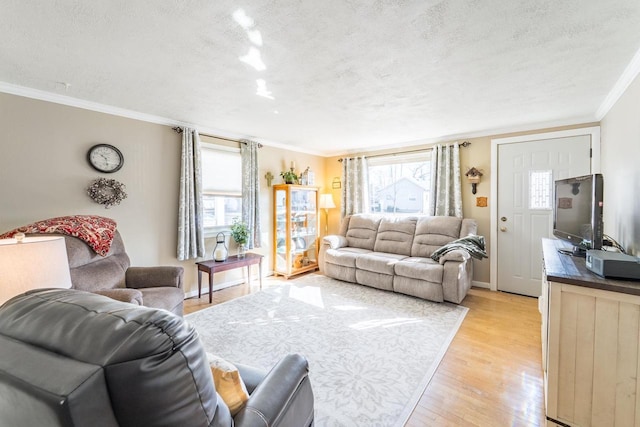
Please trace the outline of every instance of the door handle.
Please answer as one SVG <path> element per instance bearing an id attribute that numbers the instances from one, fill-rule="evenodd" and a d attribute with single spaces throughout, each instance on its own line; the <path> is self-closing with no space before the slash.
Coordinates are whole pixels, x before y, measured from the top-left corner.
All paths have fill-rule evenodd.
<path id="1" fill-rule="evenodd" d="M 507 231 L 507 227 L 503 227 L 505 226 L 501 227 L 500 226 L 500 230 L 501 232 L 505 232 Z"/>

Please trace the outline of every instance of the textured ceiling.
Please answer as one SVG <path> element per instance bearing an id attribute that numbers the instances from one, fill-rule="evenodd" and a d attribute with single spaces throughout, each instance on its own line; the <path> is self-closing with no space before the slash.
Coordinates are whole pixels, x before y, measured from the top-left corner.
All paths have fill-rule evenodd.
<path id="1" fill-rule="evenodd" d="M 222 0 L 163 1 L 153 0 L 56 1 L 0 0 L 0 81 L 196 125 L 205 130 L 275 142 L 318 153 L 329 154 L 436 139 L 449 136 L 553 122 L 594 121 L 596 111 L 640 47 L 640 1 L 636 0 L 478 0 L 474 1 L 396 0 L 252 0 L 244 2 Z"/>

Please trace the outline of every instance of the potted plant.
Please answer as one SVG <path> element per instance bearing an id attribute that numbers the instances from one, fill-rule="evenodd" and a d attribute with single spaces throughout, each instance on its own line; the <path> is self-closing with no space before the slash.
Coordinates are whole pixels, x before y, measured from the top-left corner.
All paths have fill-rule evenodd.
<path id="1" fill-rule="evenodd" d="M 294 171 L 292 170 L 288 170 L 290 171 L 285 171 L 280 173 L 280 176 L 285 180 L 283 181 L 287 184 L 293 184 L 297 183 L 298 177 Z"/>
<path id="2" fill-rule="evenodd" d="M 246 251 L 246 245 L 248 241 L 249 235 L 249 230 L 247 225 L 243 222 L 237 218 L 234 218 L 231 228 L 231 234 L 238 247 L 238 258 L 244 258 Z"/>

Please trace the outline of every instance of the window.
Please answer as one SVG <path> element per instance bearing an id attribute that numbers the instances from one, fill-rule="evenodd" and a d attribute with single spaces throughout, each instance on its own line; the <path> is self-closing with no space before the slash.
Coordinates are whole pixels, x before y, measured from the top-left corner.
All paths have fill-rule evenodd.
<path id="1" fill-rule="evenodd" d="M 371 212 L 377 212 L 397 214 L 427 214 L 430 197 L 431 163 L 431 151 L 421 151 L 417 152 L 373 157 L 367 159 L 368 167 L 369 193 L 369 204 Z"/>
<path id="2" fill-rule="evenodd" d="M 205 233 L 213 233 L 216 228 L 229 227 L 232 223 L 234 218 L 239 218 L 242 214 L 242 173 L 240 152 L 238 148 L 202 143 L 201 150 L 201 161 L 203 196 L 204 224 Z"/>
<path id="3" fill-rule="evenodd" d="M 543 170 L 541 171 L 530 171 L 529 187 L 529 209 L 550 210 L 552 207 L 552 170 Z"/>

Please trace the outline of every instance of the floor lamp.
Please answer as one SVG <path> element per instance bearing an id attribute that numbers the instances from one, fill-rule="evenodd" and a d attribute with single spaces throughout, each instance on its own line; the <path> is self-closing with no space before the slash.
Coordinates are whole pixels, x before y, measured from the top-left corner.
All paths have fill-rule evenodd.
<path id="1" fill-rule="evenodd" d="M 337 208 L 334 203 L 333 198 L 331 194 L 321 194 L 319 201 L 319 208 L 324 209 L 325 213 L 325 235 L 329 234 L 328 233 L 328 219 L 329 209 Z"/>
<path id="2" fill-rule="evenodd" d="M 40 288 L 68 288 L 72 286 L 65 242 L 64 237 L 24 237 L 24 235 L 16 235 L 17 238 L 0 240 L 0 305 L 15 296 L 30 290 Z"/>

